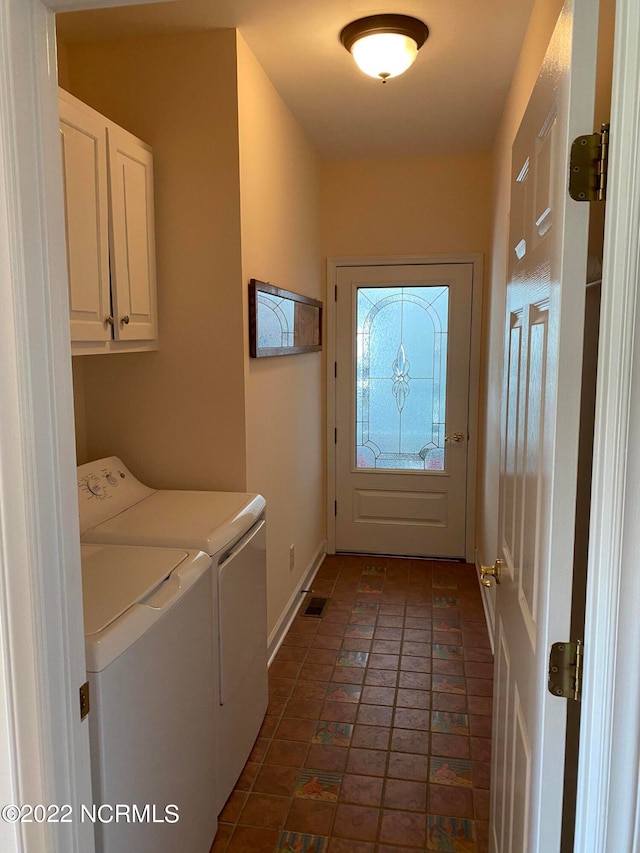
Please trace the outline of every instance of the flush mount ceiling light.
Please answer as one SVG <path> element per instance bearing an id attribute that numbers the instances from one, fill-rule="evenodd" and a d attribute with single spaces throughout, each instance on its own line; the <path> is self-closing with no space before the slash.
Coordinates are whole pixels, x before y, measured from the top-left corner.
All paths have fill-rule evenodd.
<path id="1" fill-rule="evenodd" d="M 414 61 L 418 51 L 429 35 L 428 27 L 421 21 L 413 17 L 397 14 L 381 14 L 358 19 L 344 27 L 340 34 L 340 39 L 345 48 L 353 55 L 355 61 L 362 71 L 370 76 L 381 79 L 383 83 L 407 70 Z"/>

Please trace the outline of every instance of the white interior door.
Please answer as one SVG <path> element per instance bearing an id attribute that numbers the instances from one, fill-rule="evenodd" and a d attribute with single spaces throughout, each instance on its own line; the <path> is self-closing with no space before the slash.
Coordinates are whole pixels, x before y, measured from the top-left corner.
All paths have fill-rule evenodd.
<path id="1" fill-rule="evenodd" d="M 339 267 L 337 277 L 336 398 L 336 549 L 342 551 L 464 558 L 467 500 L 469 389 L 473 270 L 472 263 L 415 264 Z"/>
<path id="2" fill-rule="evenodd" d="M 598 0 L 567 1 L 559 18 L 539 76 L 513 146 L 503 408 L 499 545 L 504 572 L 497 596 L 491 839 L 493 853 L 551 853 L 559 850 L 562 812 L 566 701 L 547 692 L 548 653 L 552 642 L 569 641 L 579 418 L 587 249 L 588 206 L 570 200 L 567 190 L 569 144 L 575 136 L 592 132 L 598 12 Z"/>

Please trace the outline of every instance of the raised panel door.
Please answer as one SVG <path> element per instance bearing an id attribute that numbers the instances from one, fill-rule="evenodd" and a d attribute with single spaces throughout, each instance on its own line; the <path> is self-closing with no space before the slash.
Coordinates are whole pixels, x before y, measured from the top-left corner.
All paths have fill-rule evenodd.
<path id="1" fill-rule="evenodd" d="M 511 207 L 506 315 L 498 556 L 504 561 L 503 576 L 496 597 L 496 654 L 490 843 L 491 853 L 557 853 L 560 849 L 567 702 L 547 692 L 548 651 L 552 642 L 569 640 L 570 623 L 583 334 L 587 257 L 588 206 L 570 200 L 567 190 L 569 141 L 592 128 L 598 0 L 568 1 L 560 15 L 540 73 L 513 144 Z"/>

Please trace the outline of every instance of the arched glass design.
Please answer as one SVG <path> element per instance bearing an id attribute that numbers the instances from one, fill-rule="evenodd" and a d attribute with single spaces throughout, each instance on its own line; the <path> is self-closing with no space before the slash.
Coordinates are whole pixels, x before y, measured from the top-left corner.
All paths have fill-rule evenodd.
<path id="1" fill-rule="evenodd" d="M 446 404 L 446 378 L 449 294 L 448 286 L 362 287 L 357 290 L 357 332 L 356 467 L 360 469 L 405 469 L 445 471 L 444 437 Z"/>
<path id="2" fill-rule="evenodd" d="M 286 298 L 260 292 L 257 297 L 258 327 L 258 336 L 257 347 L 262 348 L 289 347 L 294 345 L 294 302 Z"/>

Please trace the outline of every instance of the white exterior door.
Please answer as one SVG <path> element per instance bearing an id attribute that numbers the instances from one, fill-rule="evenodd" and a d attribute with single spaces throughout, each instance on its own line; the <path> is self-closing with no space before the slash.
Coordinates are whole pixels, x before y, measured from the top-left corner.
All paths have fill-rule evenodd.
<path id="1" fill-rule="evenodd" d="M 464 558 L 467 486 L 469 389 L 473 269 L 472 263 L 340 266 L 337 276 L 336 415 L 336 549 L 342 551 Z"/>
<path id="2" fill-rule="evenodd" d="M 552 642 L 569 641 L 577 461 L 587 248 L 588 205 L 572 201 L 568 195 L 568 151 L 572 138 L 592 131 L 598 11 L 598 0 L 567 1 L 558 21 L 539 76 L 513 146 L 503 401 L 499 554 L 504 563 L 496 610 L 496 662 L 490 843 L 493 853 L 552 853 L 560 848 L 567 700 L 552 696 L 547 690 L 548 653 Z"/>

